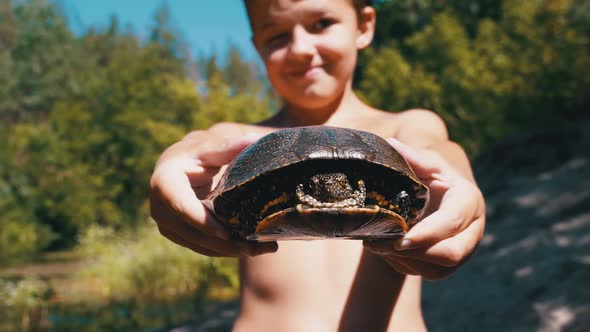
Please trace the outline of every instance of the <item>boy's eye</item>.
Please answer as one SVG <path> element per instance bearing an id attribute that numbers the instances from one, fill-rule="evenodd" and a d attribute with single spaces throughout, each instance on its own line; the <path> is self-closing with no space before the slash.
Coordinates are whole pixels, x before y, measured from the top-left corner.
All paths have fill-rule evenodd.
<path id="1" fill-rule="evenodd" d="M 284 43 L 288 40 L 289 36 L 289 34 L 287 33 L 277 33 L 279 34 L 272 35 L 266 42 L 266 44 L 278 46 L 276 45 L 280 45 Z"/>
<path id="2" fill-rule="evenodd" d="M 287 33 L 279 33 L 269 37 L 265 42 L 265 45 L 270 48 L 277 48 L 282 46 L 282 45 L 287 43 L 289 39 L 289 34 Z"/>
<path id="3" fill-rule="evenodd" d="M 322 31 L 333 24 L 334 22 L 333 20 L 329 19 L 321 19 L 317 21 L 310 27 L 310 30 L 313 32 L 320 32 Z"/>

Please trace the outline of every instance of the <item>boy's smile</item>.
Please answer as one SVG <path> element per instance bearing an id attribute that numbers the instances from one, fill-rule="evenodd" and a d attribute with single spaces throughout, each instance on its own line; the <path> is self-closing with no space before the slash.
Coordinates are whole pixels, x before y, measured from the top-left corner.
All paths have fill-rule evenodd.
<path id="1" fill-rule="evenodd" d="M 372 29 L 367 33 L 359 21 L 359 15 L 350 0 L 258 0 L 249 2 L 248 7 L 253 33 L 253 42 L 265 65 L 268 77 L 276 91 L 284 100 L 287 106 L 306 109 L 324 108 L 342 97 L 345 92 L 351 89 L 352 77 L 356 62 L 358 49 L 366 47 L 372 36 Z"/>
<path id="2" fill-rule="evenodd" d="M 291 76 L 294 79 L 300 79 L 309 80 L 319 75 L 324 71 L 322 67 L 318 65 L 319 66 L 310 66 L 306 68 L 300 70 L 296 70 L 288 71 L 287 74 Z"/>

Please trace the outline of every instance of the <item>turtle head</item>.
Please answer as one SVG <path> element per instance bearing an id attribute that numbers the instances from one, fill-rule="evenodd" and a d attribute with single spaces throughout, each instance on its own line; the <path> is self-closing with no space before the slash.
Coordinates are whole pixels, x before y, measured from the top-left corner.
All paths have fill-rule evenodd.
<path id="1" fill-rule="evenodd" d="M 348 179 L 347 175 L 343 173 L 322 173 L 316 174 L 310 177 L 306 184 L 298 184 L 296 194 L 301 202 L 313 207 L 336 207 L 363 206 L 366 194 L 363 180 L 358 180 L 358 190 L 354 190 Z"/>
<path id="2" fill-rule="evenodd" d="M 332 203 L 344 200 L 353 197 L 354 191 L 352 187 L 348 181 L 347 176 L 343 173 L 328 173 L 326 174 L 316 174 L 311 177 L 307 185 L 308 189 L 309 189 L 308 194 L 322 202 L 328 202 Z"/>

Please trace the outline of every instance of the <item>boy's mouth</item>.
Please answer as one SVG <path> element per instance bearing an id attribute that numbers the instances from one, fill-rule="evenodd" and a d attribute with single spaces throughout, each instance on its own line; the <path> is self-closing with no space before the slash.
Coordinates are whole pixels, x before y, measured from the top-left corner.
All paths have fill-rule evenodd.
<path id="1" fill-rule="evenodd" d="M 323 67 L 321 66 L 312 66 L 299 70 L 290 71 L 286 74 L 290 77 L 298 79 L 310 79 L 321 73 L 323 71 Z"/>

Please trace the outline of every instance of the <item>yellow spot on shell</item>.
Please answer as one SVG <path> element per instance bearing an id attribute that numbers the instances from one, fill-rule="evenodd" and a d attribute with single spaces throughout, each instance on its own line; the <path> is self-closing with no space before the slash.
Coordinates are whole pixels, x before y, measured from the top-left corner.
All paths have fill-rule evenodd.
<path id="1" fill-rule="evenodd" d="M 265 205 L 261 210 L 259 214 L 259 217 L 263 217 L 270 208 L 278 204 L 285 203 L 288 201 L 289 195 L 285 192 L 283 192 L 280 196 L 269 202 L 265 204 Z"/>
<path id="2" fill-rule="evenodd" d="M 390 205 L 390 207 L 392 203 L 391 200 L 387 200 L 383 195 L 379 194 L 376 192 L 372 191 L 372 192 L 367 193 L 367 198 L 370 198 L 376 201 L 379 206 L 385 206 Z"/>

